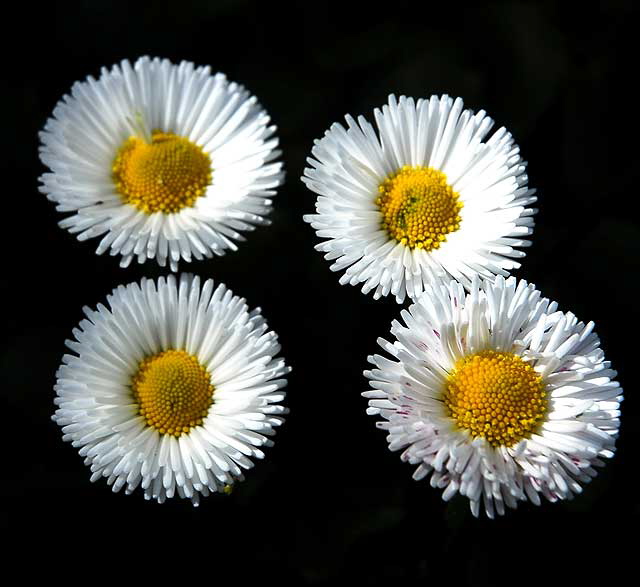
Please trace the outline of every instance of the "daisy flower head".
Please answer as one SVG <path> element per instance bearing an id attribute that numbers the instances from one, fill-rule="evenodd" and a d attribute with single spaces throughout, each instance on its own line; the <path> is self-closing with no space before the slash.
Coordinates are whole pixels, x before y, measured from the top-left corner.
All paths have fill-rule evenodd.
<path id="1" fill-rule="evenodd" d="M 209 67 L 197 67 L 183 60 L 178 66 L 165 59 L 142 57 L 133 64 L 126 60 L 108 70 L 104 67 L 98 80 L 91 77 L 72 86 L 71 95 L 63 96 L 40 134 L 42 162 L 52 171 L 42 174 L 40 191 L 56 204 L 57 211 L 71 214 L 59 223 L 82 240 L 102 236 L 96 252 L 120 255 L 123 268 L 135 258 L 141 263 L 152 258 L 176 271 L 179 260 L 192 261 L 238 249 L 235 241 L 245 240 L 242 233 L 267 222 L 272 198 L 283 177 L 274 126 L 269 125 L 269 116 L 249 92 L 220 73 L 212 75 Z"/>
<path id="2" fill-rule="evenodd" d="M 557 304 L 543 297 L 535 287 L 517 279 L 497 277 L 494 283 L 474 277 L 468 294 L 457 281 L 427 287 L 427 292 L 402 313 L 404 324 L 394 320 L 391 331 L 395 341 L 378 340 L 389 356 L 374 355 L 368 358 L 374 367 L 364 373 L 373 389 L 362 394 L 369 400 L 368 414 L 382 417 L 377 426 L 386 431 L 390 450 L 402 450 L 401 459 L 417 466 L 415 480 L 431 475 L 431 486 L 443 489 L 443 499 L 447 500 L 457 493 L 468 497 L 473 514 L 477 516 L 482 508 L 491 519 L 524 499 L 540 505 L 541 496 L 552 502 L 573 498 L 596 473 L 604 458 L 613 457 L 618 429 L 622 391 L 609 364 L 605 359 L 591 322 L 585 325 L 570 312 L 557 311 Z"/>
<path id="3" fill-rule="evenodd" d="M 65 355 L 57 375 L 54 421 L 61 426 L 64 440 L 72 442 L 91 470 L 91 481 L 105 477 L 115 493 L 123 487 L 128 495 L 140 485 L 146 498 L 162 502 L 177 495 L 198 505 L 200 496 L 227 490 L 237 481 L 243 480 L 243 471 L 253 466 L 252 459 L 264 458 L 262 447 L 271 446 L 275 428 L 283 422 L 285 377 L 289 370 L 283 359 L 276 357 L 280 350 L 276 334 L 269 330 L 259 308 L 249 311 L 247 304 L 224 286 L 183 274 L 179 279 L 172 276 L 120 286 L 108 297 L 108 308 L 100 304 L 95 311 L 85 307 L 85 317 L 66 346 L 74 353 Z"/>
<path id="4" fill-rule="evenodd" d="M 445 96 L 418 100 L 390 95 L 387 105 L 373 111 L 377 130 L 362 115 L 356 120 L 346 115 L 347 129 L 336 122 L 314 146 L 302 179 L 309 189 L 317 193 L 316 213 L 304 216 L 320 238 L 327 239 L 316 246 L 332 263 L 331 270 L 344 272 L 339 283 L 362 284 L 363 293 L 373 292 L 376 299 L 391 293 L 400 304 L 406 297 L 415 298 L 430 284 L 455 278 L 468 287 L 474 274 L 490 277 L 507 274 L 521 265 L 517 260 L 525 255 L 519 248 L 531 244 L 525 237 L 532 233 L 534 209 L 529 207 L 535 201 L 534 190 L 528 188 L 524 163 L 510 133 L 502 128 L 485 139 L 494 122 L 483 110 L 476 113 L 463 107 L 463 101 Z"/>

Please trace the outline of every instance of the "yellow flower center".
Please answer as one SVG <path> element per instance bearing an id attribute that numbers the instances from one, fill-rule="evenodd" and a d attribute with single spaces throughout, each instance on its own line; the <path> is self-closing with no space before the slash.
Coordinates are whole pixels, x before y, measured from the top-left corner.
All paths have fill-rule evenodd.
<path id="1" fill-rule="evenodd" d="M 147 424 L 163 434 L 169 434 L 177 437 L 188 432 L 194 427 L 202 424 L 213 402 L 214 389 L 208 372 L 195 357 L 181 350 L 168 350 L 146 358 L 140 362 L 138 370 L 132 380 L 133 395 L 139 407 L 139 412 L 144 418 Z"/>
<path id="2" fill-rule="evenodd" d="M 447 234 L 458 230 L 461 220 L 459 213 L 463 205 L 459 200 L 459 196 L 447 182 L 447 177 L 443 172 L 429 167 L 415 167 L 405 166 L 388 177 L 379 187 L 379 195 L 376 201 L 382 216 L 381 227 L 393 238 L 412 249 L 417 248 L 429 251 L 439 248 L 441 243 L 445 241 Z"/>
<path id="3" fill-rule="evenodd" d="M 152 139 L 150 143 L 137 137 L 131 137 L 125 141 L 118 151 L 112 167 L 112 172 L 116 190 L 122 197 L 125 203 L 129 203 L 147 214 L 162 212 L 166 214 L 175 213 L 186 207 L 192 207 L 196 199 L 204 194 L 211 181 L 211 161 L 209 156 L 198 146 L 187 139 L 174 134 L 157 131 L 152 132 Z"/>
<path id="4" fill-rule="evenodd" d="M 485 438 L 493 447 L 504 446 L 509 447 L 535 432 L 543 420 L 547 407 L 546 395 L 542 381 L 542 377 L 535 372 L 531 365 L 512 353 L 487 350 L 460 359 L 448 377 L 444 394 L 444 402 L 458 427 L 469 430 L 472 436 Z"/>

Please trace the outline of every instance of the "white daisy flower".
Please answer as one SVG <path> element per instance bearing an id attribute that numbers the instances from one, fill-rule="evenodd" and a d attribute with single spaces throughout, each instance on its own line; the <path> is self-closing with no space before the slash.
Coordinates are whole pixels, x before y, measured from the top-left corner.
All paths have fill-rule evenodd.
<path id="1" fill-rule="evenodd" d="M 269 126 L 269 116 L 242 86 L 228 81 L 222 73 L 212 75 L 209 67 L 196 67 L 185 60 L 176 66 L 165 59 L 143 57 L 132 65 L 126 60 L 108 70 L 103 67 L 99 80 L 90 77 L 72 87 L 71 96 L 63 96 L 41 134 L 40 160 L 52 171 L 42 175 L 40 191 L 57 204 L 57 211 L 72 214 L 59 223 L 82 240 L 103 235 L 96 254 L 121 255 L 121 266 L 126 266 L 136 257 L 140 263 L 152 258 L 176 271 L 178 262 L 224 254 L 244 238 L 241 233 L 265 223 L 275 191 L 283 176 L 274 126 Z"/>
<path id="2" fill-rule="evenodd" d="M 597 473 L 595 467 L 603 465 L 602 459 L 613 457 L 618 429 L 622 393 L 609 362 L 605 360 L 591 322 L 585 325 L 569 312 L 556 311 L 557 304 L 541 297 L 535 287 L 523 281 L 498 277 L 495 282 L 474 280 L 468 295 L 457 281 L 432 287 L 402 314 L 405 326 L 394 320 L 392 325 L 393 343 L 380 338 L 379 343 L 393 358 L 376 355 L 368 358 L 375 368 L 365 373 L 373 390 L 362 394 L 369 399 L 368 414 L 382 416 L 377 426 L 386 431 L 390 450 L 404 449 L 400 458 L 418 466 L 413 478 L 419 479 L 431 474 L 431 486 L 442 488 L 445 501 L 458 492 L 469 499 L 472 512 L 477 516 L 482 504 L 489 518 L 505 512 L 505 505 L 514 509 L 520 499 L 540 504 L 540 494 L 550 501 L 570 499 Z"/>
<path id="3" fill-rule="evenodd" d="M 235 296 L 222 284 L 215 288 L 212 279 L 200 286 L 200 278 L 183 275 L 178 280 L 172 276 L 154 281 L 147 279 L 118 288 L 107 298 L 110 308 L 84 309 L 86 317 L 73 332 L 75 340 L 65 342 L 75 355 L 65 355 L 57 377 L 54 421 L 62 427 L 64 441 L 71 441 L 92 471 L 91 481 L 105 477 L 115 493 L 125 486 L 127 495 L 141 485 L 146 498 L 162 502 L 176 494 L 198 505 L 200 495 L 229 490 L 253 464 L 251 459 L 264 457 L 262 448 L 274 444 L 269 438 L 283 421 L 284 376 L 290 371 L 283 359 L 274 357 L 280 350 L 276 334 L 269 330 L 258 308 L 249 312 L 245 300 Z"/>
<path id="4" fill-rule="evenodd" d="M 532 233 L 534 209 L 527 207 L 535 201 L 534 190 L 528 188 L 525 167 L 510 133 L 502 128 L 483 141 L 494 122 L 482 111 L 463 110 L 463 101 L 445 96 L 418 100 L 390 95 L 388 105 L 374 111 L 377 130 L 361 115 L 357 121 L 346 115 L 347 129 L 336 122 L 315 145 L 301 181 L 317 194 L 316 213 L 303 217 L 325 241 L 316 246 L 332 264 L 332 271 L 345 270 L 339 283 L 362 284 L 363 293 L 374 291 L 375 299 L 392 293 L 400 303 L 408 296 L 414 298 L 437 280 L 457 279 L 467 287 L 475 274 L 490 277 L 507 274 L 521 265 L 515 260 L 525 255 L 518 248 L 531 244 L 523 238 Z"/>

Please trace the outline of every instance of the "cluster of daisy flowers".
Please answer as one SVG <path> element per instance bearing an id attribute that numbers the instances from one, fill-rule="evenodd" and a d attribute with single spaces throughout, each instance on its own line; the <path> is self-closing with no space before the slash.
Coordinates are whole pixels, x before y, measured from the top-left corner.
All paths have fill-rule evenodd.
<path id="1" fill-rule="evenodd" d="M 387 433 L 389 448 L 415 467 L 414 479 L 429 478 L 446 501 L 458 493 L 468 498 L 473 515 L 496 516 L 524 501 L 571 499 L 614 452 L 623 392 L 592 328 L 544 297 L 533 285 L 510 276 L 530 243 L 536 199 L 517 145 L 504 127 L 490 134 L 494 122 L 482 111 L 475 113 L 448 96 L 416 99 L 391 95 L 387 104 L 374 111 L 375 127 L 362 116 L 333 124 L 315 144 L 301 180 L 317 195 L 316 212 L 303 217 L 323 240 L 316 246 L 341 274 L 340 283 L 361 286 L 362 292 L 411 302 L 391 328 L 392 340 L 378 339 L 384 353 L 369 356 L 367 411 Z M 57 375 L 55 421 L 84 458 L 94 480 L 104 477 L 115 491 L 141 489 L 147 499 L 187 498 L 197 505 L 201 496 L 229 490 L 264 452 L 287 410 L 282 403 L 289 368 L 278 355 L 281 346 L 261 315 L 223 285 L 185 274 L 119 286 L 96 311 L 87 308 Z M 256 99 L 243 88 L 205 67 L 144 57 L 132 64 L 127 61 L 75 85 L 59 102 L 41 134 L 41 160 L 51 170 L 41 176 L 41 190 L 66 216 L 59 224 L 82 240 L 100 237 L 96 252 L 120 256 L 122 266 L 152 259 L 176 272 L 178 264 L 235 251 L 245 232 L 267 223 L 272 199 L 283 178 L 274 126 Z"/>
<path id="2" fill-rule="evenodd" d="M 86 317 L 66 343 L 72 354 L 65 355 L 57 376 L 54 421 L 62 427 L 63 439 L 76 446 L 90 468 L 92 481 L 104 477 L 114 491 L 142 489 L 146 498 L 162 502 L 177 495 L 198 505 L 201 496 L 229 491 L 273 442 L 272 437 L 287 411 L 282 403 L 288 368 L 281 357 L 276 334 L 269 330 L 259 308 L 252 310 L 224 285 L 185 274 L 120 286 L 95 310 L 85 308 Z M 67 217 L 59 223 L 81 241 L 100 236 L 97 252 L 121 256 L 121 266 L 152 259 L 176 272 L 180 260 L 188 262 L 235 250 L 244 232 L 268 223 L 271 200 L 283 177 L 274 125 L 253 95 L 221 74 L 212 74 L 210 68 L 143 57 L 132 64 L 126 60 L 100 75 L 75 84 L 56 106 L 41 135 L 41 160 L 51 170 L 41 176 L 41 189 Z"/>
<path id="3" fill-rule="evenodd" d="M 542 497 L 552 502 L 574 497 L 614 452 L 623 392 L 601 350 L 591 322 L 585 325 L 569 312 L 561 312 L 532 285 L 509 276 L 519 265 L 533 227 L 535 191 L 527 186 L 526 166 L 510 133 L 501 128 L 489 136 L 493 121 L 482 111 L 464 110 L 462 100 L 445 96 L 417 100 L 391 95 L 387 104 L 374 111 L 375 127 L 363 117 L 346 116 L 346 127 L 335 122 L 315 144 L 301 180 L 317 194 L 316 213 L 304 216 L 323 241 L 315 247 L 324 253 L 333 271 L 343 271 L 339 283 L 355 285 L 377 298 L 391 294 L 399 304 L 409 297 L 411 305 L 400 313 L 404 324 L 394 320 L 391 329 L 393 340 L 378 339 L 384 353 L 368 357 L 373 367 L 363 373 L 369 381 L 367 414 L 378 417 L 377 426 L 386 431 L 390 451 L 401 451 L 401 459 L 417 466 L 414 479 L 430 478 L 431 485 L 442 489 L 445 501 L 458 493 L 467 497 L 475 517 L 483 510 L 491 519 L 524 499 L 540 505 Z"/>

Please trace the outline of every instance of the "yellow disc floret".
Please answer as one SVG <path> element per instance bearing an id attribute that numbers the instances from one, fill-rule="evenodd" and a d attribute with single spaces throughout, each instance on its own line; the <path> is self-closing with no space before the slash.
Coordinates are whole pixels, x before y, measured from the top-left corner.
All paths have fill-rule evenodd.
<path id="1" fill-rule="evenodd" d="M 494 447 L 503 446 L 510 447 L 537 431 L 543 420 L 547 407 L 546 393 L 541 376 L 536 373 L 531 365 L 512 353 L 487 350 L 460 359 L 448 377 L 443 399 L 449 413 L 459 428 L 468 430 L 472 436 L 485 438 Z"/>
<path id="2" fill-rule="evenodd" d="M 182 350 L 168 350 L 141 360 L 137 371 L 132 380 L 132 388 L 134 397 L 139 407 L 139 412 L 144 418 L 147 424 L 160 432 L 178 437 L 182 434 L 188 432 L 194 427 L 202 424 L 213 402 L 214 389 L 208 372 L 195 357 Z"/>
<path id="3" fill-rule="evenodd" d="M 198 146 L 187 139 L 174 134 L 153 131 L 151 143 L 137 137 L 131 137 L 125 141 L 118 151 L 112 167 L 112 174 L 116 190 L 126 202 L 148 214 L 159 212 L 167 214 L 175 213 L 186 207 L 192 207 L 198 197 L 202 196 L 211 182 L 211 161 L 209 155 Z"/>
<path id="4" fill-rule="evenodd" d="M 412 249 L 417 248 L 429 251 L 439 248 L 446 239 L 446 235 L 459 229 L 461 218 L 459 214 L 463 204 L 459 200 L 459 196 L 450 186 L 444 173 L 433 168 L 419 166 L 413 167 L 405 166 L 388 177 L 379 187 L 379 195 L 376 201 L 382 216 L 381 226 L 393 238 Z"/>

